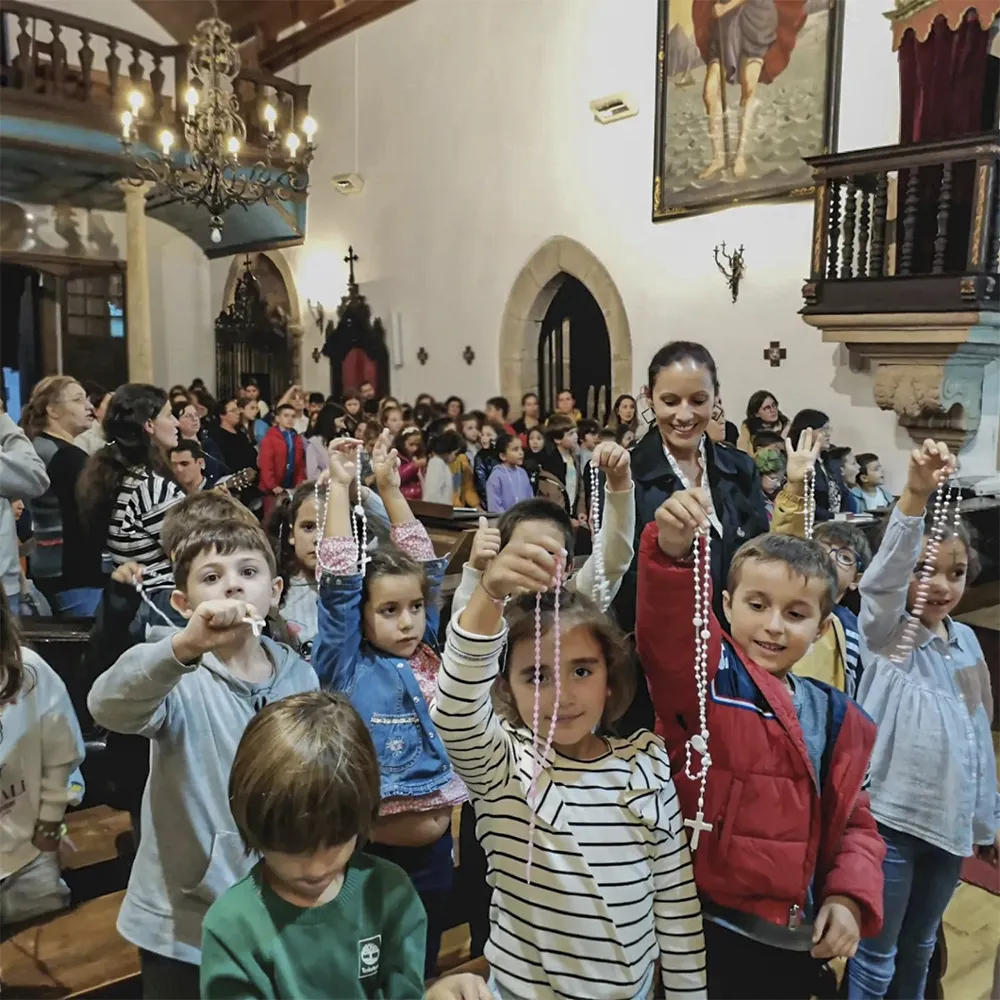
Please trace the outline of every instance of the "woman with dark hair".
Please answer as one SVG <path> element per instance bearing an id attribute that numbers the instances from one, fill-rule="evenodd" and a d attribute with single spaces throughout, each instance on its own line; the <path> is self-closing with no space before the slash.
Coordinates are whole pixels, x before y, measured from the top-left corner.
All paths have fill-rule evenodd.
<path id="1" fill-rule="evenodd" d="M 445 411 L 447 416 L 454 420 L 458 420 L 461 415 L 465 412 L 465 404 L 461 397 L 452 395 L 448 397 L 445 402 Z"/>
<path id="2" fill-rule="evenodd" d="M 643 527 L 654 519 L 657 508 L 675 492 L 697 488 L 709 490 L 713 504 L 711 550 L 714 610 L 722 623 L 727 621 L 721 606 L 731 557 L 744 541 L 768 531 L 768 520 L 760 485 L 760 477 L 752 458 L 736 449 L 717 446 L 707 433 L 721 391 L 715 361 L 703 344 L 675 340 L 659 350 L 649 364 L 648 383 L 655 422 L 649 433 L 632 449 L 632 468 L 636 500 L 636 554 Z M 627 631 L 634 627 L 636 565 L 634 561 L 616 600 L 619 621 Z"/>
<path id="3" fill-rule="evenodd" d="M 831 426 L 827 413 L 814 409 L 803 409 L 796 414 L 792 421 L 788 436 L 789 443 L 795 447 L 803 431 L 809 429 L 817 431 L 821 440 L 821 453 L 815 464 L 814 471 L 815 517 L 816 522 L 831 520 L 842 508 L 851 509 L 844 499 L 847 490 L 842 480 L 838 466 L 831 454 Z"/>
<path id="4" fill-rule="evenodd" d="M 527 440 L 529 431 L 536 427 L 540 427 L 542 423 L 539 396 L 533 392 L 528 392 L 523 395 L 521 402 L 522 413 L 520 418 L 513 423 L 513 429 L 521 438 L 523 448 L 527 446 Z"/>
<path id="5" fill-rule="evenodd" d="M 757 390 L 750 397 L 748 401 L 745 420 L 741 425 L 737 446 L 741 450 L 751 455 L 755 454 L 753 440 L 756 435 L 764 431 L 777 433 L 786 438 L 789 432 L 789 419 L 780 411 L 778 402 L 774 394 L 766 390 Z"/>
<path id="6" fill-rule="evenodd" d="M 220 448 L 207 432 L 207 428 L 199 415 L 197 405 L 193 402 L 176 401 L 171 408 L 172 416 L 177 422 L 179 439 L 196 441 L 201 447 L 205 457 L 206 478 L 216 481 L 224 476 L 240 470 L 230 470 L 224 460 Z"/>
<path id="7" fill-rule="evenodd" d="M 611 414 L 605 426 L 617 432 L 623 428 L 629 428 L 635 434 L 638 429 L 639 421 L 635 397 L 628 394 L 620 394 L 614 402 Z"/>
<path id="8" fill-rule="evenodd" d="M 104 427 L 109 446 L 89 458 L 78 485 L 78 497 L 83 527 L 104 540 L 116 567 L 132 561 L 143 567 L 142 586 L 155 605 L 167 615 L 181 621 L 169 605 L 174 583 L 169 553 L 163 551 L 158 537 L 167 511 L 185 495 L 171 475 L 168 456 L 178 439 L 178 425 L 164 390 L 148 384 L 130 383 L 117 388 L 109 405 Z"/>

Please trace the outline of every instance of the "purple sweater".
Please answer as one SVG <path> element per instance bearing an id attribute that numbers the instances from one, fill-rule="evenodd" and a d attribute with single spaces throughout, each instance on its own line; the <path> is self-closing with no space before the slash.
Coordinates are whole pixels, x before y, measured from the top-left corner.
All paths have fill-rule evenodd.
<path id="1" fill-rule="evenodd" d="M 526 472 L 520 467 L 510 467 L 501 463 L 490 474 L 487 484 L 487 509 L 494 513 L 502 513 L 518 502 L 533 497 L 533 491 Z"/>

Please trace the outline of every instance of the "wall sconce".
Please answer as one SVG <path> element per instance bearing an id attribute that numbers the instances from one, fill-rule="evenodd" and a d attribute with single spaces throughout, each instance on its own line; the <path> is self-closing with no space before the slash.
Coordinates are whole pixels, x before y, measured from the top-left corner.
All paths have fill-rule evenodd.
<path id="1" fill-rule="evenodd" d="M 733 304 L 737 301 L 740 283 L 745 273 L 746 269 L 743 245 L 731 253 L 726 253 L 726 243 L 724 242 L 719 246 L 714 247 L 714 259 L 719 270 L 723 275 L 730 290 Z"/>
<path id="2" fill-rule="evenodd" d="M 307 306 L 320 333 L 323 334 L 325 327 L 325 311 L 323 305 L 319 301 L 314 305 L 310 299 L 307 299 Z"/>

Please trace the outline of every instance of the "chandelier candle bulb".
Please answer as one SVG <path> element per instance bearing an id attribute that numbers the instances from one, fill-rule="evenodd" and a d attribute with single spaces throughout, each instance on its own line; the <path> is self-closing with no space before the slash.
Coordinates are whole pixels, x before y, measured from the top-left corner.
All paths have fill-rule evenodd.
<path id="1" fill-rule="evenodd" d="M 121 117 L 123 138 L 127 140 L 130 134 L 133 115 L 128 111 L 123 112 Z"/>
<path id="2" fill-rule="evenodd" d="M 143 96 L 139 91 L 133 90 L 129 95 L 128 100 L 132 110 L 132 113 L 137 116 L 144 102 Z"/>
<path id="3" fill-rule="evenodd" d="M 196 89 L 191 87 L 186 91 L 185 98 L 187 106 L 187 114 L 189 118 L 193 117 L 198 101 L 198 93 Z"/>
<path id="4" fill-rule="evenodd" d="M 164 156 L 169 156 L 171 147 L 173 143 L 173 137 L 172 133 L 165 129 L 160 135 L 160 139 L 162 150 Z"/>
<path id="5" fill-rule="evenodd" d="M 290 154 L 293 158 L 295 157 L 300 144 L 300 140 L 298 136 L 295 132 L 290 132 L 287 137 L 286 144 Z"/>
<path id="6" fill-rule="evenodd" d="M 273 135 L 277 118 L 277 110 L 271 105 L 269 104 L 265 106 L 263 115 L 267 126 L 268 132 Z"/>
<path id="7" fill-rule="evenodd" d="M 317 124 L 315 120 L 312 116 L 306 116 L 302 123 L 302 129 L 306 137 L 307 143 L 311 144 L 317 128 Z"/>
<path id="8" fill-rule="evenodd" d="M 233 155 L 238 155 L 240 148 L 240 143 L 238 138 L 234 136 L 229 138 L 227 145 L 228 152 Z"/>

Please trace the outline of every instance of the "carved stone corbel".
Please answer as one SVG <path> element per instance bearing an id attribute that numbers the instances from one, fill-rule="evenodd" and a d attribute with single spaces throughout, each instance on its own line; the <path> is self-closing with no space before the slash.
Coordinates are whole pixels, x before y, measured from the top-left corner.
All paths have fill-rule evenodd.
<path id="1" fill-rule="evenodd" d="M 899 423 L 918 444 L 928 437 L 943 440 L 957 452 L 975 438 L 982 417 L 984 381 L 987 366 L 1000 359 L 1000 314 L 981 312 L 931 313 L 802 316 L 806 323 L 821 330 L 824 342 L 845 344 L 853 358 L 866 358 L 873 375 L 873 397 L 880 409 L 895 411 Z"/>
<path id="2" fill-rule="evenodd" d="M 985 365 L 981 362 L 962 363 L 959 359 L 937 364 L 878 364 L 875 370 L 873 391 L 875 401 L 882 410 L 894 410 L 900 423 L 918 443 L 929 437 L 944 441 L 956 452 L 976 436 L 980 423 Z"/>

